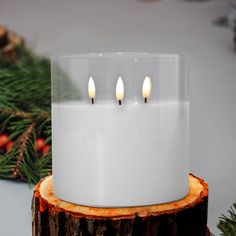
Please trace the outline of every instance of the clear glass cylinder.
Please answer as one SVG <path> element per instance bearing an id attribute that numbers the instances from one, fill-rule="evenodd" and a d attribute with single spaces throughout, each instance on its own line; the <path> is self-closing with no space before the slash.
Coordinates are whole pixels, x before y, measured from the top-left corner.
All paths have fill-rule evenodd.
<path id="1" fill-rule="evenodd" d="M 157 204 L 174 201 L 182 198 L 188 194 L 189 126 L 189 111 L 187 63 L 184 56 L 175 54 L 123 53 L 113 53 L 95 54 L 88 54 L 61 56 L 52 57 L 52 124 L 53 132 L 52 143 L 53 165 L 53 191 L 61 199 L 78 204 L 101 207 L 108 207 L 135 206 Z"/>

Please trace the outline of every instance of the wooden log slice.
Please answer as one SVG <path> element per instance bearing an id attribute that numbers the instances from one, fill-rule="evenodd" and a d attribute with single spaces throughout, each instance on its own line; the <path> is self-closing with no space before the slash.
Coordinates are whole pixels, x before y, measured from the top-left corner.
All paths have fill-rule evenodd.
<path id="1" fill-rule="evenodd" d="M 99 208 L 72 204 L 59 199 L 53 194 L 52 187 L 52 176 L 47 177 L 40 181 L 35 187 L 32 205 L 32 236 L 57 236 L 61 235 L 66 236 L 124 236 L 206 236 L 207 214 L 208 192 L 208 185 L 203 180 L 192 175 L 189 176 L 190 189 L 189 194 L 184 198 L 175 202 L 167 203 L 163 204 L 138 207 L 112 208 Z"/>

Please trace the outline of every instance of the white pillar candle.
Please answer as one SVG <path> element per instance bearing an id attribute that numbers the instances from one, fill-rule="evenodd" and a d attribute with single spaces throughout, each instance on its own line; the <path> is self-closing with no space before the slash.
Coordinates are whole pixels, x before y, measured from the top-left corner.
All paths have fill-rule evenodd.
<path id="1" fill-rule="evenodd" d="M 53 190 L 56 196 L 66 201 L 78 204 L 103 207 L 138 206 L 143 205 L 158 204 L 173 201 L 183 198 L 188 192 L 188 152 L 189 132 L 188 81 L 184 57 L 178 55 L 154 54 L 135 54 L 109 53 L 107 54 L 90 54 L 55 57 L 52 62 L 52 81 L 53 89 L 52 118 Z"/>
<path id="2" fill-rule="evenodd" d="M 78 204 L 96 206 L 129 206 L 154 204 L 172 201 L 183 198 L 188 192 L 188 149 L 186 145 L 188 141 L 188 103 L 181 103 L 173 101 L 168 102 L 152 103 L 143 104 L 135 103 L 119 106 L 111 102 L 106 104 L 58 103 L 52 104 L 53 116 L 53 184 L 55 194 L 60 198 Z"/>

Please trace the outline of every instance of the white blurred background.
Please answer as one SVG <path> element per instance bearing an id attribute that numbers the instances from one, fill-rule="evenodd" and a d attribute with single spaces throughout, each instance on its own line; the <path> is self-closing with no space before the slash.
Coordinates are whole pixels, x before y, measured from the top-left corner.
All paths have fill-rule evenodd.
<path id="1" fill-rule="evenodd" d="M 236 52 L 233 45 L 233 32 L 229 29 L 216 26 L 212 23 L 216 18 L 224 14 L 230 2 L 221 0 L 198 1 L 176 0 L 88 0 L 20 0 L 0 0 L 0 23 L 24 36 L 33 50 L 45 55 L 60 52 L 72 53 L 91 52 L 124 51 L 167 52 L 175 52 L 188 54 L 190 61 L 190 92 L 191 114 L 191 172 L 205 179 L 209 184 L 210 190 L 208 224 L 215 235 L 219 235 L 216 225 L 220 214 L 225 212 L 236 199 L 236 73 Z M 27 184 L 12 183 L 8 181 L 0 180 L 0 235 L 14 236 L 23 235 L 31 235 L 31 205 L 32 189 L 29 189 Z"/>

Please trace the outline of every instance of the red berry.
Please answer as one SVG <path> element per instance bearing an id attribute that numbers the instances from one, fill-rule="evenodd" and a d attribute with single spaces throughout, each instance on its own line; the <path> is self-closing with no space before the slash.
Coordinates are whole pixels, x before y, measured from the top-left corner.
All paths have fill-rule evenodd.
<path id="1" fill-rule="evenodd" d="M 9 141 L 6 145 L 6 151 L 9 152 L 11 150 L 12 146 L 14 143 L 13 141 Z"/>
<path id="2" fill-rule="evenodd" d="M 210 236 L 211 234 L 211 233 L 208 227 L 207 226 L 206 232 L 206 236 Z"/>
<path id="3" fill-rule="evenodd" d="M 37 138 L 39 139 L 36 139 L 36 142 L 35 147 L 38 152 L 40 150 L 45 146 L 46 142 L 45 144 L 45 139 L 41 138 Z"/>
<path id="4" fill-rule="evenodd" d="M 47 154 L 47 153 L 51 147 L 51 146 L 47 144 L 43 147 L 42 152 L 42 154 L 43 156 Z"/>
<path id="5" fill-rule="evenodd" d="M 6 134 L 0 134 L 0 149 L 5 147 L 5 146 L 9 141 L 9 136 Z"/>

